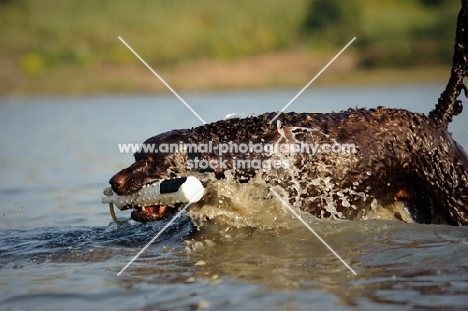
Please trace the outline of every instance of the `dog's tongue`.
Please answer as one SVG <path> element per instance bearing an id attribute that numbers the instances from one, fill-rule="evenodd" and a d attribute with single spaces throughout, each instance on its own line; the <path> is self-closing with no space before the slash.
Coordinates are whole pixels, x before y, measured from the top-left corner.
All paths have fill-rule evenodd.
<path id="1" fill-rule="evenodd" d="M 149 206 L 145 206 L 144 211 L 145 213 L 152 214 L 156 214 L 160 215 L 164 214 L 167 208 L 167 205 L 151 205 Z"/>

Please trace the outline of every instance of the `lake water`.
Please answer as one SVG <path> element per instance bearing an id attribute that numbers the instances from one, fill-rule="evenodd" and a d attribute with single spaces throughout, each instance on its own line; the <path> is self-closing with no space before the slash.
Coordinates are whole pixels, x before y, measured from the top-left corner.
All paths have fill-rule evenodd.
<path id="1" fill-rule="evenodd" d="M 296 219 L 290 216 L 283 227 L 243 228 L 213 226 L 197 232 L 188 217 L 177 219 L 121 276 L 116 275 L 154 236 L 169 220 L 141 225 L 131 221 L 119 227 L 111 221 L 107 206 L 99 203 L 110 176 L 133 162 L 133 155 L 119 153 L 118 143 L 139 143 L 156 134 L 176 128 L 188 128 L 200 125 L 200 121 L 172 94 L 157 95 L 118 95 L 97 97 L 0 99 L 0 309 L 5 310 L 258 310 L 384 310 L 402 309 L 441 310 L 468 310 L 468 228 L 371 220 L 355 222 L 320 221 L 304 217 L 357 273 L 356 277 Z M 404 86 L 310 88 L 297 99 L 286 111 L 309 112 L 329 112 L 355 107 L 375 107 L 379 105 L 426 113 L 433 109 L 444 85 L 408 85 Z M 294 89 L 179 94 L 208 122 L 219 120 L 232 112 L 247 115 L 280 110 L 299 91 Z M 456 117 L 450 128 L 456 140 L 468 151 L 468 111 Z M 247 206 L 257 204 L 254 198 L 243 203 Z M 129 213 L 118 212 L 119 218 L 129 218 Z"/>

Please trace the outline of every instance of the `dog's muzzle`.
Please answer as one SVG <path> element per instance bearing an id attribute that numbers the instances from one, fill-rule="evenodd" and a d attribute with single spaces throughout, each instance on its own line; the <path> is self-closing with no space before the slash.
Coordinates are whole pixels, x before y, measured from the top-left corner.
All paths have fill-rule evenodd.
<path id="1" fill-rule="evenodd" d="M 140 190 L 130 195 L 118 195 L 114 193 L 110 187 L 105 188 L 104 193 L 105 197 L 102 198 L 102 204 L 109 204 L 111 214 L 113 219 L 118 223 L 121 223 L 116 217 L 113 208 L 114 203 L 119 210 L 133 209 L 131 216 L 133 220 L 141 222 L 157 221 L 165 218 L 169 213 L 169 207 L 173 207 L 181 204 L 198 202 L 204 196 L 204 188 L 202 184 L 196 177 L 190 176 L 186 177 L 156 181 L 143 186 Z"/>

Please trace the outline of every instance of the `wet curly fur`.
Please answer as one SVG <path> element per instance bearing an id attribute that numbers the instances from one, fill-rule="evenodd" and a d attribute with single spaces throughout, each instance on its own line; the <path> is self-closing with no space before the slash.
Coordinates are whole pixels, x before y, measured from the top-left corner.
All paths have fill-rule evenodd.
<path id="1" fill-rule="evenodd" d="M 145 144 L 175 143 L 226 142 L 276 142 L 280 140 L 287 142 L 324 142 L 355 143 L 356 152 L 344 154 L 296 154 L 293 159 L 294 170 L 272 170 L 263 172 L 262 177 L 267 183 L 280 186 L 289 192 L 290 203 L 319 217 L 332 217 L 346 219 L 360 219 L 370 211 L 374 198 L 383 206 L 404 200 L 414 221 L 421 223 L 437 223 L 442 222 L 454 225 L 468 225 L 468 158 L 465 152 L 453 139 L 447 128 L 453 117 L 462 111 L 461 101 L 457 99 L 464 86 L 463 80 L 467 73 L 467 58 L 468 36 L 465 30 L 468 25 L 468 0 L 464 0 L 458 19 L 452 72 L 451 77 L 435 108 L 428 116 L 399 109 L 389 109 L 382 107 L 374 109 L 352 109 L 335 113 L 322 114 L 312 113 L 289 113 L 280 115 L 275 123 L 269 124 L 276 113 L 269 113 L 242 119 L 223 120 L 188 130 L 176 130 L 158 135 L 147 140 Z M 201 159 L 218 159 L 217 153 L 184 153 L 161 154 L 140 152 L 135 154 L 135 163 L 115 175 L 110 181 L 113 190 L 119 194 L 130 194 L 138 190 L 145 184 L 156 180 L 187 175 L 195 170 L 187 168 L 186 161 L 197 157 Z M 237 169 L 234 175 L 243 183 L 256 174 L 254 169 Z M 333 182 L 334 194 L 329 195 L 325 186 L 319 183 L 325 179 Z M 224 178 L 225 168 L 212 170 L 217 178 Z M 266 157 L 252 152 L 244 156 L 250 159 Z M 328 208 L 330 199 L 334 201 L 335 211 Z M 344 200 L 340 193 L 350 198 L 351 202 Z M 207 168 L 198 172 L 211 171 Z"/>

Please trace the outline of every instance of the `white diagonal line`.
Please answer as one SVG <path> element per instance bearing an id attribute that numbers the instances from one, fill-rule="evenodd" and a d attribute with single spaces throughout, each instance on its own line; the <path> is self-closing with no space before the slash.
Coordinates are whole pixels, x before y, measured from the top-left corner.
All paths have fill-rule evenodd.
<path id="1" fill-rule="evenodd" d="M 149 243 L 138 252 L 138 254 L 133 257 L 130 262 L 128 262 L 126 266 L 116 275 L 119 276 L 138 258 L 159 236 L 186 210 L 189 205 L 193 203 L 193 201 L 201 195 L 204 190 L 203 188 L 201 191 L 194 196 L 192 200 L 183 207 L 166 225 L 151 239 Z"/>
<path id="2" fill-rule="evenodd" d="M 354 275 L 357 275 L 357 273 L 339 256 L 312 228 L 292 209 L 277 193 L 276 191 L 275 191 L 271 188 L 268 189 L 281 201 L 283 205 L 289 209 L 309 230 L 330 250 Z"/>
<path id="3" fill-rule="evenodd" d="M 293 98 L 289 101 L 289 103 L 284 106 L 275 116 L 269 123 L 270 124 L 280 116 L 297 98 L 298 97 L 311 85 L 329 66 L 347 49 L 356 38 L 357 37 L 353 37 L 349 43 L 338 52 L 333 59 L 328 62 L 322 69 L 319 73 L 317 73 L 315 77 Z"/>
<path id="4" fill-rule="evenodd" d="M 461 121 L 457 118 L 457 120 L 458 122 L 465 131 L 468 135 L 468 131 Z"/>
<path id="5" fill-rule="evenodd" d="M 153 74 L 171 91 L 188 109 L 204 124 L 206 124 L 205 120 L 199 116 L 197 112 L 193 110 L 191 106 L 187 104 L 183 98 L 176 92 L 170 86 L 170 85 L 165 82 L 163 78 L 152 69 L 135 51 L 119 36 L 118 35 L 118 39 L 136 56 Z"/>

